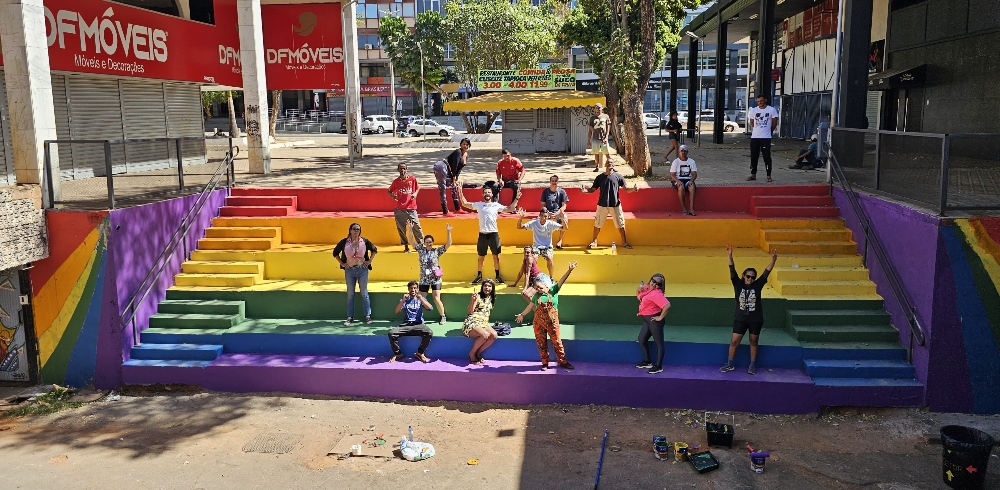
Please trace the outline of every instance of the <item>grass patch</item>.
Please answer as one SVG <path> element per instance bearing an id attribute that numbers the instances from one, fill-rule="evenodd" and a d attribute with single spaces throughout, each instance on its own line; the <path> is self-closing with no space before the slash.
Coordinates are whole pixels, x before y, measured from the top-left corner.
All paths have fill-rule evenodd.
<path id="1" fill-rule="evenodd" d="M 0 413 L 1 417 L 14 418 L 35 415 L 45 415 L 65 410 L 74 409 L 82 406 L 82 403 L 72 402 L 68 400 L 73 396 L 73 391 L 69 389 L 60 387 L 46 394 L 39 396 L 23 405 L 19 407 Z"/>

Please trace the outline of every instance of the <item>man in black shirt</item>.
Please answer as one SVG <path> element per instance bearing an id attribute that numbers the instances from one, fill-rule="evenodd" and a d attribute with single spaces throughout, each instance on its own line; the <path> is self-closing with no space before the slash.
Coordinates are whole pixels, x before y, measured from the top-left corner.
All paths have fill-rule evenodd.
<path id="1" fill-rule="evenodd" d="M 637 192 L 637 185 L 627 189 L 623 176 L 615 171 L 613 162 L 609 158 L 605 164 L 605 171 L 597 176 L 593 184 L 589 189 L 585 186 L 581 186 L 581 192 L 588 193 L 599 191 L 599 196 L 595 219 L 593 239 L 588 248 L 593 249 L 597 247 L 597 240 L 599 232 L 604 225 L 608 214 L 612 214 L 616 227 L 619 231 L 624 248 L 631 249 L 631 245 L 627 242 L 624 217 L 619 196 L 619 190 L 624 187 L 627 192 Z"/>
<path id="2" fill-rule="evenodd" d="M 763 288 L 771 271 L 775 265 L 778 255 L 776 250 L 772 250 L 772 261 L 758 278 L 756 269 L 750 267 L 744 271 L 742 278 L 737 274 L 733 258 L 731 245 L 727 245 L 730 272 L 735 294 L 736 304 L 734 326 L 726 364 L 720 369 L 721 373 L 735 370 L 733 362 L 736 352 L 746 332 L 750 330 L 750 362 L 747 373 L 753 375 L 756 371 L 756 361 L 758 349 L 758 342 L 763 322 L 763 314 L 761 296 Z"/>

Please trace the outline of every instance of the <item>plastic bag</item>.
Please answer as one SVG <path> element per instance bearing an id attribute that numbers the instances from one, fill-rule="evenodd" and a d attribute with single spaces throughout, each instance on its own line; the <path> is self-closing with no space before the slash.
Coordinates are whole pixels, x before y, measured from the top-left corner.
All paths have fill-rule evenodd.
<path id="1" fill-rule="evenodd" d="M 436 454 L 433 445 L 428 443 L 409 441 L 406 436 L 403 436 L 400 443 L 400 450 L 403 458 L 409 461 L 419 461 L 430 458 Z"/>

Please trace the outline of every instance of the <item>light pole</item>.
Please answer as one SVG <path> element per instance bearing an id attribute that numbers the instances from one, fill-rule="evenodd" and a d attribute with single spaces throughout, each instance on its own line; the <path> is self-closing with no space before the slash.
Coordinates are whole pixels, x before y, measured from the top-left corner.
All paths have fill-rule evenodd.
<path id="1" fill-rule="evenodd" d="M 702 51 L 704 51 L 704 40 L 692 32 L 688 31 L 687 34 L 691 37 L 697 40 L 699 44 L 698 57 L 695 61 L 695 66 L 699 66 L 699 74 L 698 89 L 695 95 L 697 113 L 695 117 L 697 141 L 696 142 L 696 147 L 700 149 L 700 144 L 701 130 L 700 123 L 702 107 L 702 99 L 701 95 L 703 84 L 703 74 L 705 69 L 700 60 Z"/>
<path id="2" fill-rule="evenodd" d="M 421 102 L 423 123 L 422 138 L 426 142 L 427 123 L 426 114 L 426 100 L 424 82 L 424 57 L 422 49 L 422 45 L 419 41 L 417 44 L 420 55 L 420 67 L 421 89 Z"/>

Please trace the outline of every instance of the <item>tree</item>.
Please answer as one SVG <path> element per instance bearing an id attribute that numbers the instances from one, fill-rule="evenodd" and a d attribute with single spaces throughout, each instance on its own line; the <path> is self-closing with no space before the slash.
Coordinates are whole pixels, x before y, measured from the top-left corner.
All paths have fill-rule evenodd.
<path id="1" fill-rule="evenodd" d="M 227 100 L 227 96 L 226 92 L 220 91 L 204 91 L 200 93 L 204 112 L 205 122 L 212 117 L 211 109 L 213 104 L 218 103 L 225 103 Z"/>
<path id="2" fill-rule="evenodd" d="M 383 46 L 393 66 L 395 76 L 401 78 L 403 83 L 418 91 L 421 90 L 421 49 L 423 56 L 423 87 L 426 92 L 438 92 L 446 96 L 440 86 L 444 78 L 442 67 L 444 59 L 444 51 L 443 20 L 439 13 L 432 11 L 426 11 L 418 14 L 412 32 L 401 17 L 382 17 L 378 31 Z"/>
<path id="3" fill-rule="evenodd" d="M 269 135 L 273 138 L 275 134 L 277 121 L 280 113 L 281 99 L 281 90 L 271 90 L 271 106 L 269 124 L 270 126 L 269 131 Z"/>
<path id="4" fill-rule="evenodd" d="M 679 34 L 686 10 L 697 7 L 702 0 L 610 0 L 580 0 L 579 6 L 573 10 L 560 32 L 559 41 L 565 47 L 578 45 L 584 48 L 599 75 L 613 125 L 612 132 L 625 159 L 632 164 L 636 175 L 646 175 L 652 167 L 642 114 L 645 89 L 652 74 L 662 62 L 667 52 L 674 49 L 680 40 Z M 618 116 L 619 107 L 624 114 L 624 131 L 619 131 Z"/>
<path id="5" fill-rule="evenodd" d="M 460 81 L 471 92 L 476 93 L 479 69 L 513 69 L 536 68 L 544 60 L 565 58 L 556 41 L 563 17 L 557 14 L 564 10 L 564 4 L 554 0 L 541 6 L 534 6 L 526 0 L 520 0 L 512 4 L 510 0 L 456 0 L 447 4 L 444 24 L 445 40 L 452 45 L 455 61 L 455 71 Z M 478 114 L 465 114 L 465 123 L 470 132 L 478 132 Z M 497 114 L 488 114 L 485 129 L 492 124 Z"/>

